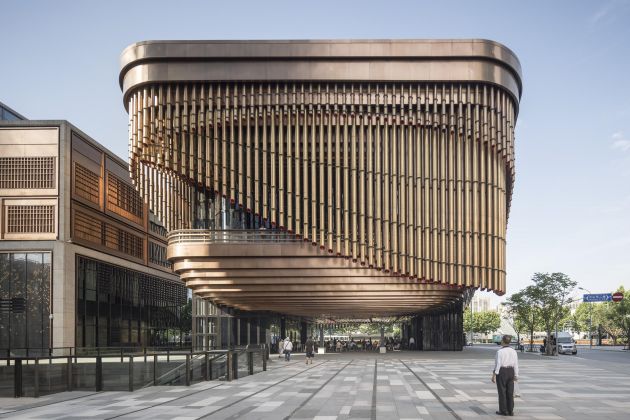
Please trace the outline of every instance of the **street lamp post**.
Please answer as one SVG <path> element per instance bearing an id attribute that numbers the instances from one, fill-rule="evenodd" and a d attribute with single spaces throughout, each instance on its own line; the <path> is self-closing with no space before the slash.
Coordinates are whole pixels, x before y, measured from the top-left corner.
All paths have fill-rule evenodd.
<path id="1" fill-rule="evenodd" d="M 589 334 L 590 348 L 592 351 L 592 344 L 593 346 L 592 339 L 592 306 L 593 302 L 589 302 Z M 579 290 L 582 290 L 587 292 L 591 295 L 591 291 L 582 287 L 578 287 Z"/>

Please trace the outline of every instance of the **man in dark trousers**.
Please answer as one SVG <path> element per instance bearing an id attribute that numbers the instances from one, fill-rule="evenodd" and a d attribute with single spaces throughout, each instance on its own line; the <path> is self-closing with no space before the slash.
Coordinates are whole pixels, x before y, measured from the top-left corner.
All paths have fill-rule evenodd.
<path id="1" fill-rule="evenodd" d="M 513 396 L 514 390 L 514 382 L 518 380 L 518 359 L 517 352 L 510 346 L 511 336 L 504 335 L 501 342 L 502 348 L 496 352 L 495 365 L 492 375 L 492 382 L 497 384 L 499 403 L 499 410 L 495 414 L 507 416 L 513 416 L 514 400 Z"/>

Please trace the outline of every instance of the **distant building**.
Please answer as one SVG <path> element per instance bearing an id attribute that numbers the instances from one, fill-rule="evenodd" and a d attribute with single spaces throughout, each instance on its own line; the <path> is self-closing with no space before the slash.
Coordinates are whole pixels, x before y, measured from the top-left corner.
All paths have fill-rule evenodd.
<path id="1" fill-rule="evenodd" d="M 494 311 L 498 311 L 497 306 L 493 305 L 492 300 L 490 296 L 484 296 L 476 293 L 472 299 L 470 304 L 472 308 L 473 312 Z"/>

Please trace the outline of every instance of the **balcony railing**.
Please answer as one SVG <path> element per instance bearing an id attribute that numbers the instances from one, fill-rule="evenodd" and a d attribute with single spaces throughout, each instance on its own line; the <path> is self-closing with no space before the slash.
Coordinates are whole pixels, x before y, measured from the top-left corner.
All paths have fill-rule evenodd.
<path id="1" fill-rule="evenodd" d="M 267 243 L 299 242 L 302 240 L 294 235 L 283 231 L 262 229 L 258 230 L 241 230 L 239 229 L 227 230 L 185 229 L 187 230 L 177 230 L 173 231 L 168 234 L 168 245 L 187 243 L 204 244 L 244 244 Z"/>

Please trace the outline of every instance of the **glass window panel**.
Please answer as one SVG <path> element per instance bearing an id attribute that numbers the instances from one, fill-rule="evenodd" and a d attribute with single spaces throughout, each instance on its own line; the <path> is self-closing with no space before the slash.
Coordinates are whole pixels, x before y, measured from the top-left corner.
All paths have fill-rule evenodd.
<path id="1" fill-rule="evenodd" d="M 26 254 L 13 254 L 11 270 L 11 297 L 14 302 L 16 298 L 26 299 Z M 25 312 L 17 312 L 14 310 L 11 314 L 10 321 L 11 335 L 10 339 L 12 348 L 24 348 L 27 346 L 26 339 L 26 333 L 27 329 Z"/>
<path id="2" fill-rule="evenodd" d="M 0 299 L 4 301 L 4 305 L 8 305 L 10 297 L 10 285 L 11 273 L 10 254 L 6 253 L 0 253 Z M 7 312 L 0 311 L 0 348 L 5 348 L 9 347 L 10 339 L 10 314 Z"/>
<path id="3" fill-rule="evenodd" d="M 141 345 L 162 345 L 167 343 L 167 337 L 179 337 L 181 308 L 186 302 L 186 291 L 185 286 L 135 271 L 79 256 L 79 267 L 90 267 L 86 270 L 77 270 L 78 291 L 83 289 L 86 297 L 85 305 L 85 340 L 86 346 L 92 340 L 91 336 L 98 337 L 98 346 Z M 81 292 L 78 296 L 77 323 L 81 318 Z M 94 328 L 95 332 L 88 333 L 87 328 Z"/>

